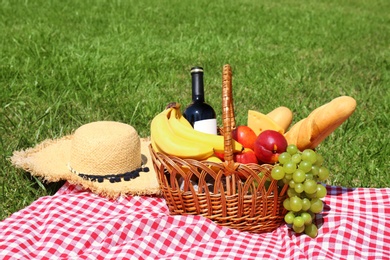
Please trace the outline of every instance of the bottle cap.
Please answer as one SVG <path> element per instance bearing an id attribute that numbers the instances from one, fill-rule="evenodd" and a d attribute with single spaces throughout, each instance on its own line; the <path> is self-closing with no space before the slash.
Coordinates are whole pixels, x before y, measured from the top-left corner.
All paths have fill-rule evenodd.
<path id="1" fill-rule="evenodd" d="M 203 68 L 201 67 L 195 67 L 191 68 L 191 73 L 197 73 L 202 72 L 203 74 Z"/>

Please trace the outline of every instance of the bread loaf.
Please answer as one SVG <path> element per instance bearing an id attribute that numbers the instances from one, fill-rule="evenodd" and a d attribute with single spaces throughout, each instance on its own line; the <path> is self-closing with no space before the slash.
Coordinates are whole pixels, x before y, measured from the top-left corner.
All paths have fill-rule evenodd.
<path id="1" fill-rule="evenodd" d="M 334 99 L 330 102 L 312 111 L 307 118 L 305 118 L 293 125 L 290 130 L 285 133 L 285 136 L 289 144 L 296 144 L 299 150 L 309 149 L 313 149 L 316 147 L 337 128 L 346 120 L 350 117 L 355 110 L 356 106 L 356 101 L 354 98 L 347 96 L 341 96 Z"/>
<path id="2" fill-rule="evenodd" d="M 285 132 L 286 132 L 291 123 L 292 123 L 293 115 L 292 111 L 288 108 L 283 106 L 282 106 L 275 108 L 275 109 L 267 114 L 268 118 L 269 117 L 276 123 L 281 127 L 283 128 Z"/>

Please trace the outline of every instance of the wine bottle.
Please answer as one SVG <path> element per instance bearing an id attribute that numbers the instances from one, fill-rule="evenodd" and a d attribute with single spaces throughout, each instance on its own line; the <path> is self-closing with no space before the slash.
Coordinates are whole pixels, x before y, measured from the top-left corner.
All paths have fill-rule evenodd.
<path id="1" fill-rule="evenodd" d="M 191 67 L 192 85 L 192 103 L 185 109 L 183 113 L 184 117 L 188 120 L 195 130 L 207 133 L 213 134 L 217 134 L 217 125 L 216 114 L 214 110 L 210 105 L 205 102 L 204 92 L 203 69 L 202 67 Z"/>

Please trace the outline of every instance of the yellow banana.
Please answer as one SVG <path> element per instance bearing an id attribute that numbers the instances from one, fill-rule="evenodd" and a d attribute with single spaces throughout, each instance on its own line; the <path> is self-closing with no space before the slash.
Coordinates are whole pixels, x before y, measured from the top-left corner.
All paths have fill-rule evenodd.
<path id="1" fill-rule="evenodd" d="M 171 126 L 172 130 L 176 135 L 181 137 L 187 140 L 191 140 L 197 143 L 203 143 L 211 145 L 215 151 L 224 152 L 224 137 L 220 135 L 209 134 L 194 130 L 187 120 L 182 116 L 179 107 L 174 107 L 169 118 L 169 123 Z M 239 152 L 243 150 L 243 146 L 238 142 L 232 139 L 233 152 Z"/>
<path id="2" fill-rule="evenodd" d="M 154 149 L 159 150 L 167 154 L 175 156 L 182 158 L 190 158 L 199 160 L 203 160 L 209 157 L 213 154 L 213 147 L 206 143 L 198 143 L 194 141 L 185 139 L 177 135 L 173 132 L 168 120 L 168 119 L 173 109 L 172 107 L 166 109 L 162 112 L 154 117 L 151 123 L 151 133 L 152 145 Z"/>
<path id="3" fill-rule="evenodd" d="M 186 118 L 184 116 L 183 117 L 179 108 L 175 108 L 176 113 L 176 117 L 180 123 L 184 125 L 185 127 L 189 128 L 193 128 Z"/>
<path id="4" fill-rule="evenodd" d="M 158 146 L 153 138 L 151 138 L 151 143 L 152 147 L 156 153 L 157 152 L 162 153 L 163 152 Z"/>

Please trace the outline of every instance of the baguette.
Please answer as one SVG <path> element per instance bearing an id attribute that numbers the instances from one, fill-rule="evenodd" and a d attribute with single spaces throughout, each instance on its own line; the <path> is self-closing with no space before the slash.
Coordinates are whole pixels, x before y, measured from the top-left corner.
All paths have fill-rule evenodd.
<path id="1" fill-rule="evenodd" d="M 305 119 L 301 119 L 301 120 L 294 124 L 284 135 L 289 145 L 290 144 L 295 144 L 298 148 L 297 142 L 299 131 L 300 128 L 302 124 Z"/>
<path id="2" fill-rule="evenodd" d="M 305 149 L 314 149 L 337 128 L 352 115 L 356 108 L 356 101 L 354 98 L 347 96 L 341 96 L 334 99 L 330 102 L 319 107 L 311 112 L 308 117 L 303 119 L 291 127 L 291 129 L 285 133 L 288 144 L 293 144 L 297 145 L 298 149 L 302 151 Z"/>

